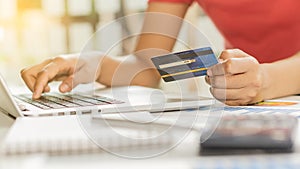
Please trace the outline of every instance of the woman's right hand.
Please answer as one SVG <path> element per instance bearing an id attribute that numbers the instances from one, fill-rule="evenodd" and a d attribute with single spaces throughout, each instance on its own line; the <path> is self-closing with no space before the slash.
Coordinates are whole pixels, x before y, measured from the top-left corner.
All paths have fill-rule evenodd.
<path id="1" fill-rule="evenodd" d="M 100 52 L 91 52 L 83 54 L 75 54 L 63 55 L 46 60 L 39 64 L 26 68 L 21 71 L 21 75 L 24 81 L 28 87 L 33 93 L 32 99 L 36 99 L 40 98 L 42 93 L 51 91 L 48 84 L 52 81 L 62 81 L 59 87 L 59 91 L 63 93 L 72 91 L 71 90 L 79 84 L 84 83 L 89 83 L 95 81 L 98 77 L 100 73 L 100 68 L 98 67 L 104 55 Z"/>

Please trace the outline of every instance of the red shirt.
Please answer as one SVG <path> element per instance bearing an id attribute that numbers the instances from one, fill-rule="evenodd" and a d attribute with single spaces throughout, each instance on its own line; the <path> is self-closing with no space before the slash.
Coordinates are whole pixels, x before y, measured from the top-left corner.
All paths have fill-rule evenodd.
<path id="1" fill-rule="evenodd" d="M 238 48 L 257 58 L 260 63 L 271 62 L 289 57 L 300 51 L 300 0 L 149 0 L 149 2 L 159 1 L 160 2 L 185 3 L 190 4 L 195 1 L 199 3 L 207 14 L 212 19 L 216 26 L 225 38 L 226 48 Z"/>

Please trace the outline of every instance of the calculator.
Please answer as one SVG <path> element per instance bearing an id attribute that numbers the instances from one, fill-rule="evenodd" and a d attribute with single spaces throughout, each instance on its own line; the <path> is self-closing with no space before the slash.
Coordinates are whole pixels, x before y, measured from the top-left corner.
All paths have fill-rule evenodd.
<path id="1" fill-rule="evenodd" d="M 233 154 L 240 153 L 259 152 L 263 151 L 272 153 L 273 152 L 293 152 L 294 139 L 296 132 L 298 124 L 297 118 L 293 116 L 286 114 L 269 114 L 249 113 L 247 114 L 226 114 L 225 113 L 212 133 L 211 130 L 204 130 L 201 137 L 200 150 L 200 154 L 208 155 L 211 154 Z M 207 136 L 207 135 L 211 134 L 208 138 Z M 206 138 L 202 137 L 206 136 Z"/>

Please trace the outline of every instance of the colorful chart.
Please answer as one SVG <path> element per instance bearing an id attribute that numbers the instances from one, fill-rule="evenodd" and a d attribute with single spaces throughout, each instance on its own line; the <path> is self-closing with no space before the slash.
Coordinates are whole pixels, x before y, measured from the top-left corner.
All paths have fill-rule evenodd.
<path id="1" fill-rule="evenodd" d="M 263 101 L 265 102 L 260 102 L 254 105 L 255 106 L 289 106 L 299 104 L 296 102 L 289 102 L 275 101 Z"/>

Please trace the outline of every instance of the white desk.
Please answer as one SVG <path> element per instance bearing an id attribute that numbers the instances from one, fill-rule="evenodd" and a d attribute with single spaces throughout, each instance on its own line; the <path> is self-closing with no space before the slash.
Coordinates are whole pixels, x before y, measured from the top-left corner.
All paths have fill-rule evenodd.
<path id="1" fill-rule="evenodd" d="M 254 164 L 263 162 L 268 163 L 283 163 L 287 160 L 287 163 L 300 164 L 299 157 L 300 159 L 300 130 L 298 130 L 298 137 L 296 143 L 296 153 L 286 154 L 241 155 L 233 156 L 198 156 L 198 141 L 194 139 L 192 133 L 177 147 L 165 154 L 149 159 L 137 160 L 121 158 L 108 153 L 94 154 L 68 155 L 60 156 L 48 156 L 39 154 L 35 155 L 22 156 L 0 157 L 0 169 L 21 168 L 29 169 L 41 168 L 46 169 L 69 168 L 73 169 L 86 168 L 92 169 L 105 168 L 178 168 L 182 169 L 189 168 L 206 168 L 214 164 L 222 163 L 222 166 L 228 164 L 228 161 L 234 161 L 238 163 L 243 161 L 250 162 Z M 5 133 L 12 124 L 12 120 L 0 114 L 0 139 L 3 139 Z M 293 99 L 299 99 L 299 97 L 290 97 L 286 100 Z M 270 166 L 268 168 L 275 168 Z M 227 167 L 232 168 L 233 166 Z"/>
<path id="2" fill-rule="evenodd" d="M 1 142 L 3 138 L 4 138 L 6 133 L 7 133 L 9 129 L 13 124 L 14 120 L 12 118 L 8 117 L 2 113 L 0 111 L 0 142 Z"/>

